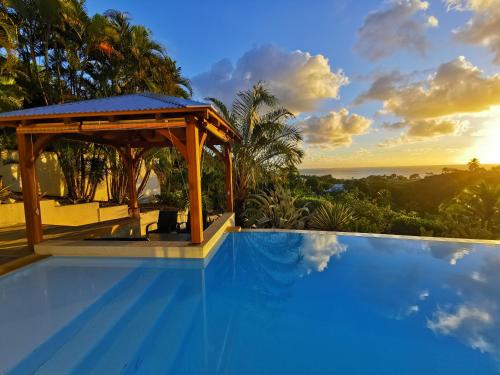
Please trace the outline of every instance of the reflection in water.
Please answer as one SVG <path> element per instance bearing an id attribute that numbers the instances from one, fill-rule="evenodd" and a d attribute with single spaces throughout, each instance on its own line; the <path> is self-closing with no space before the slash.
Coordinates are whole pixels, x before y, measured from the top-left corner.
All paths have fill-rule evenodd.
<path id="1" fill-rule="evenodd" d="M 493 328 L 493 319 L 491 315 L 488 311 L 472 306 L 460 305 L 455 311 L 449 312 L 444 311 L 438 308 L 438 311 L 434 313 L 433 319 L 428 321 L 428 327 L 435 332 L 446 335 L 453 335 L 463 339 L 473 348 L 485 352 L 495 352 L 494 347 L 486 340 L 482 334 L 484 330 Z"/>
<path id="2" fill-rule="evenodd" d="M 347 250 L 347 245 L 338 242 L 338 237 L 334 235 L 330 235 L 311 233 L 304 237 L 304 244 L 301 250 L 303 257 L 303 267 L 306 274 L 309 274 L 313 271 L 320 272 L 324 271 L 327 267 L 331 257 L 334 256 L 340 257 L 341 254 Z"/>
<path id="3" fill-rule="evenodd" d="M 229 235 L 207 265 L 201 262 L 146 260 L 88 260 L 85 268 L 81 259 L 50 259 L 19 278 L 20 273 L 0 283 L 0 303 L 3 295 L 13 308 L 0 311 L 0 326 L 13 337 L 21 331 L 26 334 L 11 343 L 19 346 L 24 339 L 37 348 L 27 329 L 45 337 L 61 328 L 64 322 L 77 327 L 75 336 L 62 335 L 29 358 L 29 364 L 43 367 L 49 373 L 97 374 L 102 373 L 200 375 L 225 374 L 400 374 L 410 375 L 433 374 L 500 374 L 500 247 L 446 242 L 339 236 L 321 233 L 289 233 L 243 232 Z M 86 311 L 88 306 L 95 306 L 82 322 L 79 317 L 73 320 L 76 311 Z M 9 344 L 0 354 L 0 373 L 2 358 L 13 345 Z M 58 324 L 51 327 L 48 323 L 52 316 Z M 88 327 L 101 327 L 97 333 Z M 32 369 L 18 373 L 37 373 Z M 66 353 L 66 361 L 57 362 Z M 21 291 L 18 285 L 28 285 Z M 75 371 L 61 371 L 64 367 Z"/>
<path id="4" fill-rule="evenodd" d="M 438 306 L 426 326 L 436 333 L 456 338 L 472 348 L 491 355 L 500 363 L 500 250 L 480 258 L 479 264 L 468 274 L 463 274 L 452 278 L 448 281 L 451 289 L 460 296 L 460 301 L 445 308 Z"/>

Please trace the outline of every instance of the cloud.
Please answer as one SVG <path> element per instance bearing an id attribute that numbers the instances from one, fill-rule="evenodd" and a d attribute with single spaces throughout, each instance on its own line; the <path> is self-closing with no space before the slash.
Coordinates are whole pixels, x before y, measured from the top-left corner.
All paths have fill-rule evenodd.
<path id="1" fill-rule="evenodd" d="M 383 125 L 385 129 L 404 129 L 403 133 L 397 137 L 388 139 L 379 143 L 378 147 L 390 147 L 410 143 L 422 141 L 437 137 L 456 134 L 460 128 L 460 123 L 452 120 L 435 120 L 431 119 L 429 120 L 421 120 L 409 122 L 403 122 Z"/>
<path id="2" fill-rule="evenodd" d="M 447 63 L 440 65 L 435 74 L 430 76 L 427 81 L 400 87 L 386 98 L 384 105 L 385 110 L 408 120 L 414 120 L 441 117 L 450 115 L 485 111 L 500 103 L 500 75 L 496 74 L 489 76 L 484 75 L 478 68 L 461 56 Z"/>
<path id="3" fill-rule="evenodd" d="M 332 148 L 351 145 L 353 136 L 365 134 L 372 124 L 372 120 L 356 114 L 349 114 L 348 110 L 344 108 L 337 112 L 333 111 L 323 116 L 312 116 L 298 123 L 297 126 L 302 130 L 305 140 L 308 144 L 323 147 Z"/>
<path id="4" fill-rule="evenodd" d="M 465 44 L 482 45 L 489 49 L 494 54 L 493 62 L 500 65 L 500 0 L 445 0 L 445 4 L 447 5 L 449 10 L 464 11 L 472 11 L 473 15 L 464 26 L 454 31 L 457 40 Z"/>
<path id="5" fill-rule="evenodd" d="M 355 50 L 362 56 L 371 61 L 378 60 L 391 55 L 399 50 L 404 49 L 424 55 L 428 47 L 428 42 L 425 35 L 428 28 L 438 26 L 438 19 L 433 16 L 427 16 L 426 11 L 429 6 L 429 2 L 418 0 L 395 0 L 390 2 L 389 8 L 370 13 L 365 19 L 363 24 L 358 30 L 358 40 L 355 46 Z"/>
<path id="6" fill-rule="evenodd" d="M 460 11 L 471 10 L 476 10 L 483 11 L 492 8 L 500 2 L 497 0 L 444 0 L 444 2 L 447 6 L 448 10 L 456 10 Z"/>
<path id="7" fill-rule="evenodd" d="M 462 305 L 454 313 L 438 310 L 434 315 L 433 319 L 427 322 L 428 328 L 439 334 L 456 336 L 461 338 L 465 341 L 474 349 L 480 350 L 482 352 L 495 352 L 495 348 L 484 335 L 484 331 L 491 329 L 493 324 L 493 318 L 488 311 L 475 307 Z"/>
<path id="8" fill-rule="evenodd" d="M 271 92 L 277 96 L 285 107 L 295 113 L 315 110 L 324 99 L 338 99 L 340 87 L 349 83 L 348 79 L 341 70 L 333 71 L 327 58 L 322 55 L 312 55 L 306 52 L 298 51 L 285 51 L 273 45 L 264 45 L 245 52 L 238 60 L 235 66 L 228 59 L 224 59 L 212 65 L 211 69 L 192 78 L 192 82 L 196 92 L 204 96 L 217 97 L 227 104 L 231 104 L 237 92 L 247 89 L 259 81 L 266 81 Z"/>
<path id="9" fill-rule="evenodd" d="M 377 75 L 375 79 L 370 87 L 367 91 L 363 93 L 356 99 L 354 104 L 357 105 L 369 100 L 379 100 L 381 101 L 389 99 L 392 95 L 396 93 L 398 86 L 407 81 L 407 77 L 398 71 L 393 71 L 391 72 Z"/>
<path id="10" fill-rule="evenodd" d="M 315 234 L 309 236 L 309 235 L 304 238 L 305 242 L 301 250 L 303 258 L 301 274 L 309 274 L 313 271 L 319 272 L 323 272 L 327 267 L 331 257 L 333 256 L 340 257 L 342 253 L 347 252 L 347 245 L 338 242 L 337 236 L 328 234 Z"/>
<path id="11" fill-rule="evenodd" d="M 409 76 L 405 76 L 397 71 L 378 76 L 367 91 L 363 93 L 354 102 L 358 104 L 370 100 L 378 100 L 383 102 L 383 112 L 401 118 L 399 122 L 384 126 L 385 129 L 406 129 L 400 137 L 380 143 L 380 146 L 388 146 L 440 136 L 458 133 L 466 122 L 458 120 L 465 115 L 482 112 L 500 104 L 500 74 L 486 75 L 478 68 L 461 56 L 451 61 L 440 65 L 434 74 L 430 74 L 427 79 L 411 83 Z"/>

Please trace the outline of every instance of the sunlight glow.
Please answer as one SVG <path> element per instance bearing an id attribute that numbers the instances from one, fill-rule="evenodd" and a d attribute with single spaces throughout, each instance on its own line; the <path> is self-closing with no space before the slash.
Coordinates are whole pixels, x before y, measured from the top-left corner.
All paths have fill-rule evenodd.
<path id="1" fill-rule="evenodd" d="M 482 164 L 500 164 L 500 116 L 497 114 L 488 120 L 484 129 L 473 146 L 465 151 L 465 152 L 461 157 L 460 163 L 465 163 L 474 157 L 478 158 Z"/>

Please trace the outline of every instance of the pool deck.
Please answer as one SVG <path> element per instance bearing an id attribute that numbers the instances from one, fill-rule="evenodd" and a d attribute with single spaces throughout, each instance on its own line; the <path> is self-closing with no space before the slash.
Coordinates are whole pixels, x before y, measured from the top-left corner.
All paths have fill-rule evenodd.
<path id="1" fill-rule="evenodd" d="M 45 241 L 35 246 L 35 252 L 40 255 L 72 256 L 135 257 L 164 258 L 203 258 L 207 257 L 226 231 L 234 228 L 234 213 L 224 213 L 203 232 L 204 240 L 199 244 L 193 244 L 187 240 L 175 240 L 150 237 L 150 241 L 108 241 L 97 240 L 99 236 L 117 235 L 119 237 L 139 237 L 142 230 L 137 226 L 142 224 L 132 219 L 120 220 L 105 226 L 99 226 L 99 233 L 93 231 L 91 236 L 85 237 L 98 237 L 93 241 L 83 240 L 81 235 L 75 239 L 66 237 L 53 240 Z"/>

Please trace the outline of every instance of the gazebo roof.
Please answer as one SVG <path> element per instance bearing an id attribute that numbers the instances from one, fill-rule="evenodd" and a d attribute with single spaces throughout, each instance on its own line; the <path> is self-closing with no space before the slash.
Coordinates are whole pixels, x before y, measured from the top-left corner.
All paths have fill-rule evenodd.
<path id="1" fill-rule="evenodd" d="M 83 140 L 98 143 L 139 147 L 158 145 L 163 142 L 157 135 L 150 132 L 156 129 L 161 133 L 167 131 L 170 139 L 170 132 L 184 142 L 185 134 L 182 130 L 191 119 L 196 119 L 200 127 L 208 133 L 207 145 L 214 145 L 241 139 L 241 135 L 208 103 L 151 93 L 132 94 L 65 103 L 0 113 L 0 126 L 6 126 L 17 127 L 18 132 L 36 134 L 52 134 L 62 136 L 67 139 Z"/>
<path id="2" fill-rule="evenodd" d="M 121 113 L 141 111 L 148 111 L 176 109 L 212 108 L 210 104 L 181 98 L 149 93 L 140 93 L 79 101 L 39 107 L 0 113 L 0 121 L 5 121 L 23 118 L 58 117 L 62 115 L 102 115 L 110 113 Z"/>

